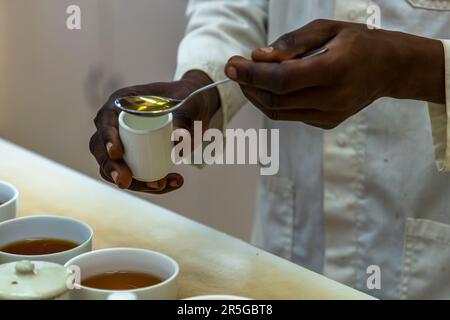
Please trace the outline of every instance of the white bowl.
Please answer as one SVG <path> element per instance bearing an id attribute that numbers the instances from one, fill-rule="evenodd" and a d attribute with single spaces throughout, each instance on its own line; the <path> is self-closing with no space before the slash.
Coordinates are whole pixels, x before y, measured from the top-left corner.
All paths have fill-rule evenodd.
<path id="1" fill-rule="evenodd" d="M 0 180 L 0 223 L 15 218 L 17 214 L 18 208 L 18 199 L 19 193 L 16 188 L 12 185 L 6 182 Z"/>
<path id="2" fill-rule="evenodd" d="M 158 277 L 164 281 L 153 286 L 131 290 L 124 291 L 104 290 L 79 285 L 79 289 L 73 289 L 70 293 L 71 299 L 82 300 L 105 300 L 109 299 L 120 300 L 134 300 L 138 299 L 147 300 L 173 300 L 177 298 L 178 288 L 179 265 L 175 260 L 161 253 L 148 250 L 131 248 L 110 248 L 89 252 L 74 258 L 67 262 L 65 266 L 73 270 L 78 270 L 80 283 L 84 279 L 107 272 L 122 271 L 138 272 L 151 274 Z"/>
<path id="3" fill-rule="evenodd" d="M 10 220 L 0 223 L 0 247 L 22 240 L 37 238 L 46 238 L 59 239 L 71 241 L 79 244 L 78 246 L 70 250 L 52 254 L 40 255 L 20 255 L 7 253 L 0 251 L 0 264 L 24 260 L 29 260 L 51 262 L 63 265 L 72 258 L 81 254 L 92 250 L 93 231 L 91 227 L 83 222 L 68 217 L 52 216 L 29 216 Z"/>

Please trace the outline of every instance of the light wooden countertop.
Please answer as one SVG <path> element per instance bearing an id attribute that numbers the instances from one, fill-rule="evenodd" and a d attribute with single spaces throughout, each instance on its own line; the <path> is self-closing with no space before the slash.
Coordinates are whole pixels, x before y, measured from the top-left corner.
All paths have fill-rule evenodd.
<path id="1" fill-rule="evenodd" d="M 182 216 L 74 171 L 10 143 L 0 139 L 0 180 L 8 181 L 18 188 L 20 195 L 20 216 L 39 214 L 49 214 L 72 217 L 84 221 L 94 227 L 94 248 L 117 247 L 137 247 L 159 251 L 173 257 L 181 266 L 179 298 L 208 294 L 227 294 L 245 296 L 254 299 L 367 299 L 371 297 L 299 266 L 254 247 L 242 241 L 185 218 Z"/>

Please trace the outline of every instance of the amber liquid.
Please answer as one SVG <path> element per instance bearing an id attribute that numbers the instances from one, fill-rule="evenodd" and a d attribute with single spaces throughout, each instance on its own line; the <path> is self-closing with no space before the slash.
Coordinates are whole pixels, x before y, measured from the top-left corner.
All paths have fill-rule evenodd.
<path id="1" fill-rule="evenodd" d="M 141 97 L 137 96 L 135 97 L 129 97 L 118 99 L 123 107 L 130 110 L 143 111 L 163 111 L 171 108 L 177 105 L 180 102 L 169 99 L 163 98 L 155 96 L 151 96 Z"/>
<path id="2" fill-rule="evenodd" d="M 162 281 L 161 279 L 153 275 L 145 273 L 134 272 L 124 271 L 120 271 L 116 272 L 109 272 L 90 277 L 86 279 L 81 281 L 81 285 L 86 287 L 103 290 L 112 290 L 116 291 L 125 290 L 130 290 L 148 287 L 161 283 Z"/>
<path id="3" fill-rule="evenodd" d="M 38 238 L 36 239 L 28 239 L 11 243 L 2 247 L 0 247 L 0 251 L 7 253 L 21 255 L 41 255 L 52 254 L 66 251 L 74 248 L 80 245 L 74 242 L 60 239 L 42 238 Z"/>

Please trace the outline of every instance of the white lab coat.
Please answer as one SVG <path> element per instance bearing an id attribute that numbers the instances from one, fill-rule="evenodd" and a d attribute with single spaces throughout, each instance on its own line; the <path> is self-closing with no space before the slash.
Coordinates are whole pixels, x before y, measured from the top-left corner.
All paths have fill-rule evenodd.
<path id="1" fill-rule="evenodd" d="M 450 175 L 443 172 L 450 169 L 450 139 L 448 122 L 450 110 L 444 105 L 427 104 L 423 102 L 382 98 L 335 129 L 326 132 L 300 123 L 265 121 L 266 128 L 280 128 L 280 171 L 278 175 L 261 177 L 253 240 L 256 245 L 311 269 L 380 298 L 404 299 L 413 298 L 450 298 Z M 190 18 L 186 35 L 180 46 L 176 77 L 180 78 L 187 70 L 198 69 L 205 71 L 214 81 L 224 77 L 223 66 L 233 54 L 248 56 L 252 49 L 266 45 L 282 34 L 296 29 L 317 18 L 325 18 L 366 23 L 368 0 L 191 0 L 187 12 Z M 372 2 L 380 6 L 382 28 L 397 30 L 439 39 L 450 39 L 450 0 L 379 0 Z M 238 87 L 232 83 L 219 89 L 223 105 L 220 117 L 223 127 L 246 101 Z M 381 289 L 368 289 L 367 284 L 367 268 L 372 265 L 379 266 L 381 273 Z M 450 106 L 450 43 L 443 40 L 446 50 L 447 105 Z"/>

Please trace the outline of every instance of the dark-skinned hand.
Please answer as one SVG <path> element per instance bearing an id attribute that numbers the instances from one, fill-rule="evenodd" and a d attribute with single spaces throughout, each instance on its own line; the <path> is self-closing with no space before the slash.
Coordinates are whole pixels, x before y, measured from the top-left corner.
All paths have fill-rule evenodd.
<path id="1" fill-rule="evenodd" d="M 123 88 L 113 93 L 105 104 L 98 112 L 94 121 L 97 129 L 90 141 L 90 150 L 99 164 L 101 177 L 123 189 L 156 194 L 161 194 L 173 191 L 181 187 L 184 181 L 181 175 L 172 173 L 160 181 L 148 183 L 138 181 L 132 178 L 132 174 L 128 166 L 123 160 L 123 146 L 119 137 L 118 120 L 119 112 L 113 102 L 120 97 L 138 95 L 154 95 L 182 99 L 197 89 L 212 82 L 208 76 L 200 71 L 190 71 L 179 81 L 154 83 Z M 217 90 L 210 90 L 190 101 L 173 113 L 174 129 L 181 128 L 188 130 L 192 133 L 194 120 L 203 121 L 203 128 L 208 127 L 209 121 L 219 107 L 219 96 Z"/>
<path id="2" fill-rule="evenodd" d="M 225 68 L 226 74 L 232 79 L 239 83 L 244 94 L 251 102 L 270 118 L 275 120 L 300 121 L 310 125 L 326 129 L 335 127 L 379 98 L 384 97 L 420 100 L 441 103 L 445 102 L 444 50 L 440 41 L 392 31 L 369 29 L 366 25 L 327 20 L 317 20 L 297 30 L 282 36 L 268 47 L 254 50 L 251 61 L 239 56 L 232 57 Z M 324 46 L 329 50 L 321 55 L 306 59 L 298 59 L 298 56 Z"/>

